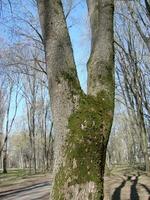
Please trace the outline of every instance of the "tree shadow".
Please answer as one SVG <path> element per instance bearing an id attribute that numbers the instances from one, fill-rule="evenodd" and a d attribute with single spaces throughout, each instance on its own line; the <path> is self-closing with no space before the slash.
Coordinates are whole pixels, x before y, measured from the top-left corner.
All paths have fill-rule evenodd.
<path id="1" fill-rule="evenodd" d="M 125 180 L 124 180 L 119 187 L 116 188 L 112 196 L 111 200 L 121 200 L 121 189 L 125 186 L 126 182 Z"/>
<path id="2" fill-rule="evenodd" d="M 132 183 L 131 188 L 130 196 L 130 200 L 139 200 L 139 196 L 137 191 L 136 186 L 138 182 L 138 177 L 136 177 L 135 180 L 131 180 Z"/>
<path id="3" fill-rule="evenodd" d="M 146 185 L 142 184 L 139 184 L 148 192 L 146 193 L 150 194 L 150 190 Z"/>

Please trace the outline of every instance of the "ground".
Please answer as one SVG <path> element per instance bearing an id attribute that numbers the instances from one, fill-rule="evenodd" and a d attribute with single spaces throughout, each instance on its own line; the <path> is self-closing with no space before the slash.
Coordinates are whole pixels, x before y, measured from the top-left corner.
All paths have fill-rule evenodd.
<path id="1" fill-rule="evenodd" d="M 105 176 L 104 189 L 105 187 L 105 199 L 103 200 L 150 200 L 150 174 L 144 173 L 143 171 L 135 169 L 130 168 L 120 168 L 112 170 L 109 176 Z"/>
<path id="2" fill-rule="evenodd" d="M 30 175 L 25 172 L 22 170 L 10 170 L 7 175 L 0 174 L 0 200 L 49 200 L 49 194 L 50 188 L 51 176 L 48 174 L 42 174 Z"/>
<path id="3" fill-rule="evenodd" d="M 13 171 L 7 175 L 4 175 L 0 174 L 0 199 L 3 200 L 49 200 L 49 192 L 51 185 L 51 176 L 48 174 L 42 174 L 31 176 L 27 176 L 23 175 L 20 171 L 18 172 Z M 110 174 L 105 176 L 105 199 L 103 200 L 150 200 L 150 175 L 142 172 L 142 171 L 133 170 L 129 169 L 131 170 L 112 170 Z M 130 180 L 133 179 L 135 180 Z"/>

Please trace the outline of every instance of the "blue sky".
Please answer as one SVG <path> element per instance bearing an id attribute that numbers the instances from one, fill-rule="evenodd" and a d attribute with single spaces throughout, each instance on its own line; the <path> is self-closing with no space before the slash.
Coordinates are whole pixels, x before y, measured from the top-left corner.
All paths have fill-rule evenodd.
<path id="1" fill-rule="evenodd" d="M 87 66 L 86 66 L 90 53 L 90 43 L 91 45 L 88 17 L 88 13 L 87 9 L 86 0 L 74 0 L 74 5 L 75 5 L 67 19 L 67 23 L 69 32 L 71 39 L 74 55 L 75 62 L 77 67 L 78 74 L 81 85 L 81 86 L 86 93 L 87 89 Z M 10 10 L 9 5 L 7 5 L 1 14 L 0 23 L 0 28 L 1 26 L 0 33 L 1 37 L 0 38 L 1 39 L 5 42 L 11 46 L 12 45 L 16 44 L 18 42 L 24 42 L 24 38 L 16 36 L 15 31 L 16 27 L 19 26 L 24 30 L 28 32 L 32 35 L 33 30 L 30 29 L 27 24 L 22 21 L 20 21 L 16 18 L 20 17 L 26 20 L 26 16 L 28 20 L 31 16 L 36 19 L 38 18 L 38 14 L 37 9 L 32 3 L 32 0 L 12 0 L 13 2 L 12 7 L 13 13 L 10 12 Z M 18 119 L 25 115 L 25 102 L 22 100 L 19 105 L 16 119 L 16 123 L 14 123 L 13 129 L 14 131 L 21 127 L 17 126 L 21 123 Z M 12 117 L 14 112 L 14 100 L 12 103 L 10 116 Z M 36 26 L 39 27 L 39 21 Z M 64 10 L 66 11 L 65 8 L 64 6 Z M 65 0 L 63 1 L 67 1 L 69 0 Z"/>
<path id="2" fill-rule="evenodd" d="M 86 1 L 84 0 L 74 0 L 74 5 L 75 5 L 68 18 L 67 17 L 67 22 L 72 43 L 74 54 L 75 61 L 76 63 L 78 73 L 82 88 L 86 91 L 87 87 L 86 83 L 87 81 L 86 65 L 90 52 L 90 40 L 88 28 L 88 17 Z M 18 17 L 25 19 L 27 14 L 28 17 L 32 14 L 36 19 L 37 14 L 38 16 L 37 10 L 32 4 L 32 0 L 12 0 L 13 4 L 12 5 L 12 9 L 13 13 L 11 13 L 10 9 L 8 4 L 4 4 L 4 8 L 1 14 L 0 23 L 1 28 L 0 31 L 1 38 L 4 38 L 5 42 L 9 44 L 14 44 L 19 41 L 20 43 L 22 38 L 17 37 L 15 33 L 15 28 L 20 25 L 22 29 L 24 29 L 28 30 L 28 26 L 24 23 L 23 22 L 16 19 Z M 20 9 L 21 7 L 21 11 L 20 13 Z"/>
<path id="3" fill-rule="evenodd" d="M 89 57 L 90 51 L 90 35 L 88 29 L 88 17 L 86 1 L 85 0 L 79 1 L 81 0 L 74 0 L 74 5 L 76 5 L 71 12 L 68 18 L 67 19 L 68 28 L 71 39 L 74 55 L 75 62 L 77 67 L 78 74 L 81 85 L 81 86 L 85 92 L 87 89 L 87 71 L 86 64 Z M 27 29 L 28 31 L 27 25 L 21 21 L 17 21 L 16 17 L 20 17 L 24 19 L 25 19 L 26 16 L 34 15 L 32 16 L 34 17 L 38 16 L 37 10 L 32 4 L 32 0 L 13 0 L 12 9 L 13 13 L 12 14 L 8 4 L 3 4 L 3 10 L 1 14 L 0 23 L 0 38 L 6 46 L 12 46 L 23 39 L 22 37 L 17 37 L 15 33 L 15 28 L 20 25 L 23 29 Z M 18 119 L 24 114 L 25 110 L 24 100 L 19 105 L 15 123 L 14 122 L 13 131 L 14 131 L 18 129 Z M 11 109 L 10 118 L 12 118 L 14 111 L 14 99 L 12 102 Z"/>
<path id="4" fill-rule="evenodd" d="M 90 52 L 90 37 L 88 23 L 88 15 L 87 6 L 85 0 L 81 1 L 76 1 L 75 0 L 75 4 L 79 5 L 73 9 L 69 18 L 67 21 L 69 27 L 72 23 L 73 25 L 69 30 L 70 35 L 72 43 L 74 54 L 74 56 L 77 68 L 78 73 L 82 88 L 83 88 L 85 92 L 87 89 L 87 73 L 86 64 L 88 60 Z M 80 4 L 77 3 L 80 2 L 82 3 L 78 3 Z"/>

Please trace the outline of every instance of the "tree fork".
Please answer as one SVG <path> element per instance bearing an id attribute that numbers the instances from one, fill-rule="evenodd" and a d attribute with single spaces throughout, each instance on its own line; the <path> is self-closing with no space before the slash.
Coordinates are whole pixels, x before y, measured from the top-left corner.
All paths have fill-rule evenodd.
<path id="1" fill-rule="evenodd" d="M 80 86 L 75 65 L 69 36 L 63 11 L 61 0 L 38 0 L 38 6 L 40 19 L 45 46 L 46 54 L 46 59 L 48 66 L 49 92 L 50 92 L 52 112 L 54 125 L 53 130 L 55 134 L 54 149 L 54 177 L 50 200 L 80 200 L 84 199 L 99 200 L 103 200 L 103 180 L 107 145 L 112 124 L 114 104 L 114 61 L 113 38 L 113 0 L 102 0 L 88 1 L 89 13 L 91 21 L 92 37 L 92 49 L 91 56 L 88 63 L 88 95 L 85 95 Z"/>

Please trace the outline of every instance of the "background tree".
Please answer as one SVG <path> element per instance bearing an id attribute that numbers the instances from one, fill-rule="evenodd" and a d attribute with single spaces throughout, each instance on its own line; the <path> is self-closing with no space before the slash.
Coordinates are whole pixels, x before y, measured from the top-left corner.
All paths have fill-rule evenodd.
<path id="1" fill-rule="evenodd" d="M 130 140 L 127 142 L 131 144 L 131 154 L 130 160 L 134 162 L 138 162 L 145 163 L 145 167 L 146 171 L 149 171 L 148 145 L 149 141 L 149 113 L 148 109 L 149 105 L 149 67 L 149 60 L 147 59 L 149 55 L 149 50 L 147 45 L 141 36 L 137 27 L 137 23 L 139 23 L 141 29 L 145 34 L 149 34 L 149 24 L 147 20 L 146 11 L 146 5 L 142 2 L 128 2 L 127 5 L 119 1 L 118 6 L 118 12 L 116 12 L 116 36 L 115 40 L 116 46 L 116 73 L 118 86 L 117 91 L 117 95 L 119 95 L 123 101 L 124 106 L 123 107 L 127 113 L 128 118 L 129 116 L 130 136 Z M 131 9 L 132 7 L 132 13 L 129 9 Z M 142 22 L 145 26 L 143 27 Z M 145 19 L 142 17 L 145 16 Z M 138 155 L 135 153 L 138 152 Z M 141 13 L 143 14 L 141 17 Z M 144 162 L 142 161 L 144 158 Z"/>

